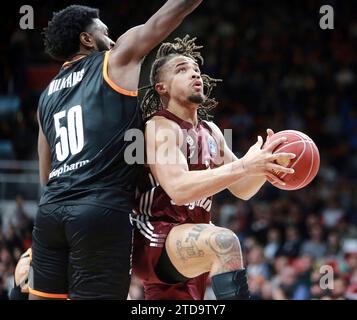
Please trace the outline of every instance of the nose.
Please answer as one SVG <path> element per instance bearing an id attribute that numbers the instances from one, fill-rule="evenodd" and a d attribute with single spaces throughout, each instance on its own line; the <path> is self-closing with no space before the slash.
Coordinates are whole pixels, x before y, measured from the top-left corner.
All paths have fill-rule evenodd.
<path id="1" fill-rule="evenodd" d="M 200 79 L 201 78 L 200 73 L 196 72 L 197 71 L 193 71 L 192 78 L 193 79 Z"/>
<path id="2" fill-rule="evenodd" d="M 110 41 L 110 45 L 109 43 L 111 49 L 112 48 L 115 46 L 115 42 L 111 40 Z"/>

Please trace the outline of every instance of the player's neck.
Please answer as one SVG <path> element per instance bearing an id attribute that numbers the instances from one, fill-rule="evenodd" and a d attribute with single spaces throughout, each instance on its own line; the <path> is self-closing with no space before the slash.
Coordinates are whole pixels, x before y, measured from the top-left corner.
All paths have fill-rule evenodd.
<path id="1" fill-rule="evenodd" d="M 80 48 L 79 52 L 78 52 L 75 54 L 69 59 L 68 60 L 69 62 L 73 62 L 81 59 L 96 51 L 93 49 L 89 50 L 85 48 Z"/>
<path id="2" fill-rule="evenodd" d="M 185 120 L 185 121 L 190 123 L 195 127 L 197 126 L 198 122 L 197 111 L 197 107 L 195 106 L 190 106 L 184 107 L 172 104 L 168 104 L 170 105 L 167 108 L 168 112 L 169 111 L 181 119 Z"/>
<path id="3" fill-rule="evenodd" d="M 63 68 L 67 68 L 71 66 L 74 63 L 88 56 L 91 52 L 87 50 L 80 50 L 80 51 L 67 59 L 68 60 L 64 62 L 63 67 Z"/>

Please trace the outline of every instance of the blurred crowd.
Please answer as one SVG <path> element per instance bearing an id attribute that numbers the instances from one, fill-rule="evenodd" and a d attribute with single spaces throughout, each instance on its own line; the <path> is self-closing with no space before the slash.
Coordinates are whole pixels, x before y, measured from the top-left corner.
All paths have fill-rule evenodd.
<path id="1" fill-rule="evenodd" d="M 26 211 L 24 207 L 24 200 L 21 195 L 18 195 L 14 201 L 16 203 L 14 211 L 11 212 L 10 219 L 7 219 L 5 223 L 2 215 L 0 213 L 0 300 L 8 300 L 8 296 L 14 284 L 14 273 L 17 262 L 22 254 L 29 248 L 31 247 L 31 237 L 33 225 L 33 221 L 29 214 Z"/>
<path id="2" fill-rule="evenodd" d="M 318 146 L 321 158 L 321 167 L 317 178 L 306 189 L 290 192 L 282 191 L 266 184 L 259 194 L 248 202 L 236 200 L 226 191 L 214 197 L 213 223 L 233 229 L 241 241 L 253 299 L 357 299 L 357 124 L 356 55 L 357 21 L 352 18 L 352 1 L 278 0 L 271 2 L 254 0 L 244 1 L 226 0 L 224 6 L 217 0 L 205 0 L 203 4 L 174 35 L 182 36 L 188 33 L 198 37 L 197 43 L 204 45 L 203 54 L 205 61 L 202 71 L 225 81 L 213 92 L 220 103 L 214 112 L 215 121 L 221 129 L 233 129 L 232 149 L 241 157 L 255 141 L 258 134 L 264 135 L 267 127 L 276 131 L 294 129 L 308 134 Z M 1 29 L 0 58 L 0 95 L 19 97 L 19 110 L 12 114 L 0 115 L 0 155 L 8 149 L 1 147 L 6 142 L 11 145 L 12 152 L 2 156 L 12 159 L 36 159 L 36 110 L 39 91 L 30 76 L 29 67 L 48 66 L 53 69 L 53 62 L 44 55 L 39 31 L 17 31 L 17 23 L 9 19 Z M 131 1 L 85 2 L 102 8 L 101 17 L 110 28 L 112 39 L 134 25 L 144 22 L 148 15 L 161 5 L 163 1 Z M 18 255 L 30 244 L 28 229 L 30 225 L 27 221 L 25 230 L 15 224 L 4 234 L 0 233 L 0 293 L 4 295 Z M 57 4 L 38 1 L 35 6 L 35 28 L 44 27 L 53 10 L 58 10 L 71 2 L 65 1 Z M 322 30 L 319 26 L 319 7 L 324 4 L 331 4 L 335 10 L 335 30 Z M 143 299 L 143 292 L 139 281 L 134 277 L 130 294 L 132 299 Z M 206 298 L 212 300 L 213 294 L 209 287 Z M 19 208 L 13 216 L 19 215 Z"/>

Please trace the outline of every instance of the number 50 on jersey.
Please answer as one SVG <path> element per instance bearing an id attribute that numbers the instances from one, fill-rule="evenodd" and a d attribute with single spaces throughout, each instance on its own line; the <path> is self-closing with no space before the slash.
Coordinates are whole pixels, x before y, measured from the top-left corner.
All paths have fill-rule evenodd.
<path id="1" fill-rule="evenodd" d="M 82 112 L 82 108 L 79 104 L 75 106 L 70 108 L 67 113 L 66 110 L 59 112 L 54 115 L 54 119 L 56 134 L 56 138 L 60 138 L 60 141 L 56 145 L 56 153 L 58 161 L 63 161 L 67 159 L 71 152 L 71 155 L 75 155 L 81 152 L 83 148 L 84 144 L 83 123 Z M 67 120 L 66 126 L 61 126 L 61 119 L 63 125 L 63 117 Z"/>

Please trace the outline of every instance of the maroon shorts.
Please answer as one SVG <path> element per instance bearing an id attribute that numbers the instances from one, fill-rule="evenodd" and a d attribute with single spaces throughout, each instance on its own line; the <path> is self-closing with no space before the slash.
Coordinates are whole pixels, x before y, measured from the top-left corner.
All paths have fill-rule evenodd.
<path id="1" fill-rule="evenodd" d="M 134 231 L 133 264 L 133 274 L 139 277 L 143 282 L 146 300 L 203 300 L 206 288 L 208 273 L 206 273 L 182 283 L 172 285 L 162 282 L 156 275 L 155 269 L 164 248 L 166 237 L 170 231 L 176 224 L 165 222 L 151 222 L 144 220 L 134 224 L 135 226 Z"/>

